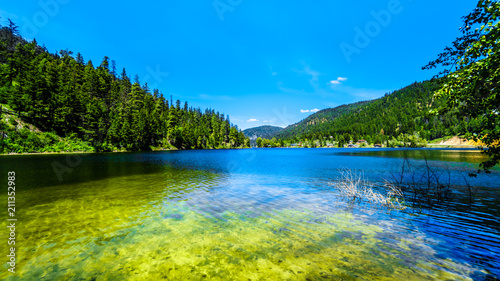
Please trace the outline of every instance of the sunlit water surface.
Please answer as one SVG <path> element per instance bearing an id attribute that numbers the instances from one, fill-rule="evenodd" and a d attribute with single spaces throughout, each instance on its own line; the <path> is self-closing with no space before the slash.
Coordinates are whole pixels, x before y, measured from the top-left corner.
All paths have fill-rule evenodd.
<path id="1" fill-rule="evenodd" d="M 405 155 L 418 165 L 426 160 L 433 165 L 444 167 L 458 180 L 463 172 L 474 171 L 483 157 L 474 151 L 434 150 L 417 151 L 358 149 L 251 149 L 245 150 L 189 151 L 112 154 L 64 155 L 2 156 L 0 160 L 0 176 L 5 179 L 8 171 L 16 171 L 16 207 L 17 219 L 16 238 L 17 260 L 15 275 L 7 272 L 7 239 L 0 243 L 0 252 L 5 259 L 0 279 L 12 280 L 324 280 L 484 280 L 500 278 L 499 170 L 470 180 L 473 185 L 480 188 L 471 207 L 463 199 L 443 207 L 427 208 L 411 207 L 403 211 L 393 210 L 367 203 L 352 204 L 340 195 L 334 186 L 344 168 L 362 170 L 366 180 L 379 184 L 400 170 Z M 2 194 L 0 202 L 7 202 L 6 194 Z"/>

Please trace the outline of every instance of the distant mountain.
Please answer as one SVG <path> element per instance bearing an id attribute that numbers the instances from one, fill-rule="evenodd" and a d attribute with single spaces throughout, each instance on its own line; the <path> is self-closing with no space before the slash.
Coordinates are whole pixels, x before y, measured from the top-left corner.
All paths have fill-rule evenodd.
<path id="1" fill-rule="evenodd" d="M 436 100 L 433 95 L 439 87 L 438 81 L 432 80 L 412 84 L 378 99 L 341 106 L 335 108 L 322 110 L 295 124 L 289 126 L 279 132 L 275 137 L 279 139 L 297 140 L 306 139 L 320 139 L 331 136 L 336 140 L 341 136 L 345 139 L 363 139 L 379 143 L 378 142 L 405 134 L 410 135 L 416 135 L 427 140 L 431 140 L 447 136 L 459 135 L 467 133 L 472 133 L 476 130 L 478 120 L 470 120 L 458 117 L 457 114 L 449 113 L 442 115 L 431 114 L 431 110 L 439 109 L 446 100 Z"/>
<path id="2" fill-rule="evenodd" d="M 251 128 L 244 130 L 243 131 L 244 135 L 249 138 L 250 138 L 251 144 L 255 144 L 255 140 L 259 137 L 267 139 L 271 139 L 283 129 L 282 127 L 278 127 L 274 126 L 273 126 L 266 125 L 262 126 Z"/>
<path id="3" fill-rule="evenodd" d="M 374 101 L 362 101 L 356 103 L 338 106 L 339 107 L 324 109 L 319 111 L 311 115 L 299 122 L 289 126 L 280 131 L 276 136 L 277 138 L 288 139 L 297 136 L 307 135 L 313 132 L 316 132 L 320 124 L 332 122 L 335 119 L 352 112 L 361 106 L 369 104 Z"/>

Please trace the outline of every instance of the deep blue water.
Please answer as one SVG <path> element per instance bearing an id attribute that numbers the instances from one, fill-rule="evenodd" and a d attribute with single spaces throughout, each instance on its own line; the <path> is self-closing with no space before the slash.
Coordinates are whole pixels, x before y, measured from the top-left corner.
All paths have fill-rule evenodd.
<path id="1" fill-rule="evenodd" d="M 422 262 L 472 279 L 500 278 L 500 221 L 499 216 L 500 172 L 497 168 L 487 175 L 483 173 L 474 178 L 466 177 L 470 186 L 477 188 L 472 206 L 464 192 L 457 192 L 452 201 L 430 207 L 407 204 L 411 207 L 404 210 L 390 210 L 365 202 L 351 204 L 340 196 L 335 184 L 341 179 L 341 172 L 346 169 L 354 170 L 363 175 L 366 181 L 378 186 L 400 174 L 404 157 L 409 157 L 411 166 L 420 172 L 426 163 L 441 173 L 441 180 L 463 185 L 464 175 L 476 171 L 483 157 L 475 150 L 432 149 L 414 150 L 392 149 L 248 149 L 243 150 L 213 150 L 71 155 L 21 155 L 0 157 L 0 175 L 6 175 L 7 171 L 16 171 L 18 189 L 21 195 L 38 194 L 32 201 L 24 203 L 24 208 L 29 209 L 64 200 L 83 200 L 83 193 L 98 196 L 109 187 L 109 191 L 119 188 L 117 193 L 138 192 L 127 188 L 143 186 L 148 188 L 142 193 L 136 193 L 137 200 L 142 202 L 138 209 L 161 205 L 169 211 L 161 211 L 162 219 L 181 221 L 189 216 L 179 211 L 179 202 L 189 210 L 194 210 L 214 219 L 223 219 L 228 212 L 243 214 L 249 219 L 284 210 L 306 210 L 318 218 L 318 223 L 326 222 L 320 218 L 341 212 L 348 212 L 365 224 L 379 227 L 382 231 L 374 237 L 380 241 L 378 248 L 381 253 L 390 253 L 390 246 L 405 241 L 407 253 L 401 256 L 401 266 L 423 270 L 430 269 L 415 264 Z M 295 231 L 291 226 L 278 228 L 278 231 Z M 106 197 L 109 202 L 113 202 L 113 198 Z"/>

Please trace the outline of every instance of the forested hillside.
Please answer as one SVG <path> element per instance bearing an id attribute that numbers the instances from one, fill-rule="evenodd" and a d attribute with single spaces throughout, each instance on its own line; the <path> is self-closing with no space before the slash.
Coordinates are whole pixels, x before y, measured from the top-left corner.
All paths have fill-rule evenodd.
<path id="1" fill-rule="evenodd" d="M 283 128 L 281 127 L 272 126 L 268 125 L 263 125 L 265 126 L 253 127 L 255 128 L 250 128 L 243 130 L 243 134 L 244 133 L 246 137 L 250 138 L 251 144 L 254 145 L 256 144 L 256 139 L 260 137 L 261 138 L 269 139 L 273 138 L 276 134 L 283 130 Z"/>
<path id="2" fill-rule="evenodd" d="M 149 89 L 147 84 L 141 85 L 138 77 L 131 79 L 124 68 L 118 75 L 115 62 L 106 57 L 96 66 L 90 61 L 85 62 L 83 56 L 66 50 L 56 54 L 50 53 L 35 41 L 27 42 L 19 36 L 18 27 L 9 20 L 9 25 L 1 28 L 0 33 L 0 104 L 4 105 L 0 113 L 0 153 L 45 151 L 48 145 L 61 140 L 75 140 L 91 146 L 96 151 L 127 150 L 146 150 L 156 148 L 196 149 L 201 148 L 232 148 L 249 146 L 249 141 L 242 132 L 230 123 L 229 118 L 216 111 L 189 107 L 187 102 L 167 100 L 157 89 Z M 38 128 L 41 132 L 33 132 L 32 127 Z M 5 118 L 8 114 L 10 122 Z M 22 122 L 16 121 L 13 116 Z"/>
<path id="3" fill-rule="evenodd" d="M 327 136 L 332 136 L 337 141 L 344 141 L 364 139 L 371 143 L 380 143 L 402 135 L 413 136 L 428 140 L 449 136 L 463 134 L 474 131 L 477 121 L 459 117 L 450 113 L 438 116 L 430 113 L 431 110 L 439 108 L 445 100 L 435 101 L 434 94 L 439 86 L 436 80 L 413 84 L 376 100 L 345 105 L 332 109 L 323 110 L 310 116 L 302 121 L 286 128 L 276 136 L 277 138 L 298 140 L 309 139 L 322 139 Z"/>
<path id="4" fill-rule="evenodd" d="M 276 137 L 284 139 L 289 139 L 295 136 L 299 137 L 306 136 L 310 136 L 314 132 L 321 132 L 323 128 L 320 128 L 320 125 L 330 121 L 332 121 L 341 116 L 349 113 L 361 106 L 369 103 L 372 101 L 364 101 L 351 104 L 343 105 L 333 108 L 324 109 L 313 114 L 309 116 L 303 120 L 295 124 L 289 126 L 279 132 Z"/>

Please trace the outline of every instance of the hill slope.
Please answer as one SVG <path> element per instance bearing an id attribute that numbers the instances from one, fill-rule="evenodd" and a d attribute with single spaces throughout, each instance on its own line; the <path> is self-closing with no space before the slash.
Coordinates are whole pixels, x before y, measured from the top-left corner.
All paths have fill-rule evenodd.
<path id="1" fill-rule="evenodd" d="M 255 140 L 259 137 L 267 139 L 271 139 L 284 129 L 283 128 L 274 126 L 273 126 L 266 125 L 262 126 L 251 128 L 244 130 L 243 131 L 244 135 L 249 138 L 252 145 L 256 144 Z"/>
<path id="2" fill-rule="evenodd" d="M 311 133 L 316 132 L 320 129 L 321 131 L 321 124 L 333 121 L 333 120 L 351 112 L 357 108 L 364 105 L 368 104 L 374 101 L 364 101 L 351 104 L 343 105 L 333 108 L 324 109 L 313 114 L 309 116 L 303 120 L 299 122 L 289 126 L 279 132 L 276 136 L 278 138 L 288 139 L 295 136 L 299 136 L 307 135 Z"/>
<path id="3" fill-rule="evenodd" d="M 74 144 L 90 145 L 95 151 L 166 149 L 170 148 L 187 149 L 249 147 L 249 141 L 224 115 L 215 111 L 189 107 L 187 101 L 182 106 L 180 100 L 174 101 L 170 97 L 170 102 L 157 90 L 148 88 L 147 84 L 140 84 L 138 76 L 132 80 L 123 68 L 121 75 L 117 74 L 114 62 L 105 56 L 100 64 L 94 66 L 92 61 L 85 62 L 81 54 L 74 55 L 71 51 L 63 50 L 58 53 L 50 53 L 35 41 L 29 42 L 22 39 L 15 26 L 0 27 L 0 106 L 6 105 L 10 113 L 0 110 L 0 153 L 54 151 L 53 144 L 63 139 L 69 139 Z M 37 127 L 40 132 L 33 132 L 29 128 Z M 12 119 L 10 115 L 17 115 L 18 121 Z M 18 123 L 23 124 L 21 129 Z"/>
<path id="4" fill-rule="evenodd" d="M 446 136 L 457 135 L 475 131 L 475 120 L 467 120 L 463 118 L 459 118 L 450 113 L 442 116 L 431 115 L 430 110 L 438 109 L 444 101 L 436 101 L 433 94 L 438 87 L 437 81 L 426 81 L 419 83 L 414 83 L 402 89 L 375 100 L 346 105 L 331 109 L 323 110 L 310 116 L 299 123 L 289 126 L 279 133 L 276 137 L 283 139 L 318 139 L 328 136 L 332 136 L 337 140 L 341 136 L 346 140 L 357 140 L 363 138 L 372 142 L 379 142 L 404 135 L 415 135 L 427 140 L 439 138 Z"/>

